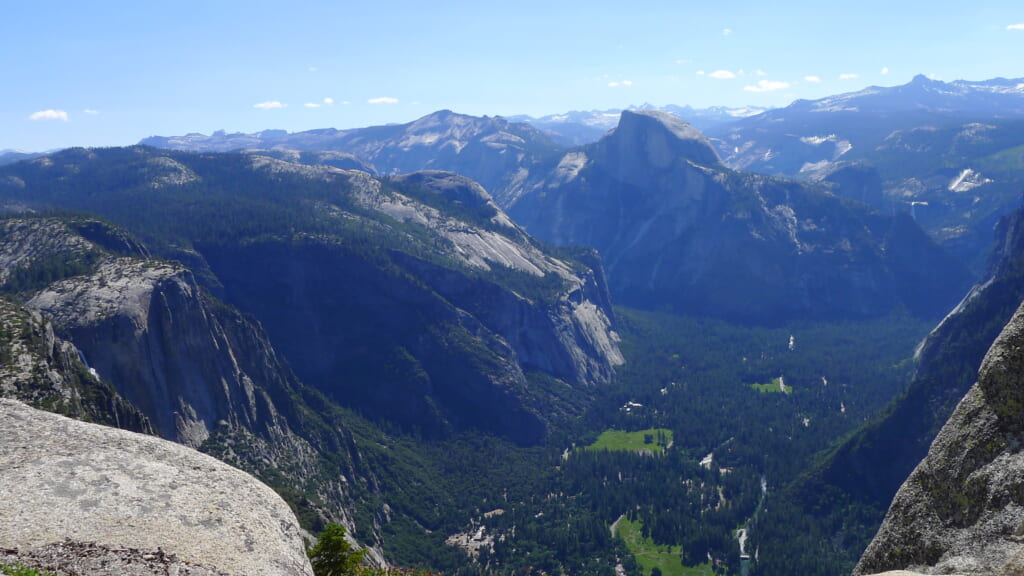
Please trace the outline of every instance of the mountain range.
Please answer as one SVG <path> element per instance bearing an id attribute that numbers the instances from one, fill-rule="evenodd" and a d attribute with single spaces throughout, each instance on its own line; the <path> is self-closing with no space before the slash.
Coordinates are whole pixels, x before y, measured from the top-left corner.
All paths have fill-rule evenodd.
<path id="1" fill-rule="evenodd" d="M 732 169 L 813 181 L 831 188 L 834 193 L 871 204 L 883 212 L 910 212 L 926 232 L 979 275 L 983 271 L 994 224 L 1018 204 L 1022 161 L 1017 135 L 1024 120 L 1024 79 L 942 82 L 919 75 L 903 86 L 875 87 L 815 100 L 799 100 L 784 108 L 748 109 L 637 106 L 626 111 L 661 110 L 677 116 L 706 133 L 725 165 Z M 357 158 L 323 157 L 315 161 L 353 169 L 361 160 L 364 169 L 383 175 L 423 169 L 441 169 L 460 173 L 482 184 L 504 209 L 521 193 L 522 182 L 551 170 L 566 148 L 594 143 L 617 124 L 621 110 L 575 111 L 543 117 L 476 118 L 442 111 L 408 124 L 339 131 L 330 129 L 295 133 L 273 130 L 252 134 L 216 134 L 146 138 L 142 144 L 198 151 L 260 149 L 343 152 Z"/>
<path id="2" fill-rule="evenodd" d="M 714 126 L 707 131 L 726 164 L 733 168 L 829 183 L 838 194 L 864 201 L 886 211 L 909 211 L 928 233 L 981 274 L 994 224 L 1019 204 L 1022 161 L 1019 134 L 1024 122 L 1024 79 L 996 79 L 980 82 L 957 81 L 948 83 L 919 76 L 904 86 L 875 87 L 813 101 L 802 100 L 731 124 Z"/>
<path id="3" fill-rule="evenodd" d="M 575 113 L 527 122 L 439 111 L 407 124 L 359 129 L 154 137 L 129 148 L 71 149 L 0 165 L 0 395 L 75 417 L 155 435 L 207 452 L 255 475 L 281 493 L 309 531 L 337 521 L 372 551 L 373 561 L 442 566 L 462 575 L 491 568 L 646 575 L 608 525 L 628 526 L 666 546 L 686 540 L 685 562 L 775 575 L 788 553 L 803 546 L 791 563 L 814 574 L 855 561 L 889 502 L 972 383 L 983 357 L 1024 296 L 1021 287 L 1020 122 L 1024 122 L 1024 83 L 1014 80 L 944 83 L 920 77 L 903 87 L 877 88 L 767 111 L 639 109 Z M 809 362 L 795 336 L 847 329 L 851 343 L 878 331 L 909 347 L 897 326 L 935 322 L 952 310 L 920 345 L 906 390 L 856 431 L 862 406 L 885 403 L 846 388 L 857 379 L 846 343 Z M 639 454 L 582 448 L 617 427 L 645 437 Z M 911 362 L 857 365 L 883 380 L 911 372 Z M 980 282 L 967 292 L 993 240 L 996 246 Z M 684 317 L 697 323 L 693 336 L 677 336 Z M 706 410 L 704 427 L 686 406 Z M 895 393 L 888 381 L 866 390 Z M 834 442 L 817 460 L 805 455 Z"/>

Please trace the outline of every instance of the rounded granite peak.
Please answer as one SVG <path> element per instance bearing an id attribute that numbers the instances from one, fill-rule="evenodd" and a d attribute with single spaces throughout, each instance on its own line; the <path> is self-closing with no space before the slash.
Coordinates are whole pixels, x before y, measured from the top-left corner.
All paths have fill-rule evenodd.
<path id="1" fill-rule="evenodd" d="M 703 165 L 716 166 L 720 164 L 720 160 L 709 140 L 700 131 L 681 119 L 668 113 L 656 110 L 627 110 L 622 112 L 618 126 L 601 141 L 605 146 L 615 149 L 639 151 L 650 165 L 663 169 L 671 166 L 680 159 Z"/>
<path id="2" fill-rule="evenodd" d="M 453 172 L 436 170 L 423 170 L 393 177 L 392 181 L 399 183 L 405 183 L 419 186 L 470 207 L 483 205 L 491 203 L 492 197 L 480 184 L 469 178 Z"/>

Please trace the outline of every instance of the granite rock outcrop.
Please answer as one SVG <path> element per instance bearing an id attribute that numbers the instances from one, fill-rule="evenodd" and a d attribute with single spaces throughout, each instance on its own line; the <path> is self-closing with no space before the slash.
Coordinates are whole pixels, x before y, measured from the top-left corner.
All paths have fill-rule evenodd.
<path id="1" fill-rule="evenodd" d="M 181 445 L 148 436 L 74 420 L 32 408 L 10 399 L 0 399 L 0 518 L 0 548 L 29 551 L 63 541 L 88 542 L 116 549 L 130 548 L 176 555 L 183 560 L 239 575 L 312 575 L 298 523 L 288 505 L 271 489 L 241 471 Z"/>
<path id="2" fill-rule="evenodd" d="M 1020 307 L 1002 331 L 983 361 L 976 383 L 959 404 L 932 444 L 928 453 L 897 493 L 878 533 L 859 562 L 854 574 L 861 575 L 891 569 L 910 569 L 930 574 L 1011 575 L 1024 573 L 1024 451 L 1024 316 L 1024 307 Z"/>

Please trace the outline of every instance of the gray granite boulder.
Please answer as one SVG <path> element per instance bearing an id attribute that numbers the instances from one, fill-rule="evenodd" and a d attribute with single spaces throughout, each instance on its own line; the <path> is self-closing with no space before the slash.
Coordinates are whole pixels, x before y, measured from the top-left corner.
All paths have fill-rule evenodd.
<path id="1" fill-rule="evenodd" d="M 131 549 L 175 556 L 181 563 L 201 565 L 231 574 L 260 575 L 312 575 L 296 518 L 284 501 L 271 489 L 245 473 L 184 446 L 139 434 L 78 421 L 28 407 L 17 401 L 0 399 L 0 547 L 26 554 L 67 540 L 92 543 L 110 549 Z"/>

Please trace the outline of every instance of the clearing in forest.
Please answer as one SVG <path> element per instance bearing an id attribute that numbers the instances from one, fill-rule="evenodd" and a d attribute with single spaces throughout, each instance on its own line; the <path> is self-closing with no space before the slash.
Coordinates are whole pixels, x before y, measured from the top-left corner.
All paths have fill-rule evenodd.
<path id="1" fill-rule="evenodd" d="M 663 453 L 673 442 L 673 435 L 671 430 L 663 428 L 651 428 L 651 429 L 629 432 L 611 429 L 603 432 L 593 444 L 584 448 L 586 450 L 599 450 L 620 451 L 641 452 L 646 451 L 657 454 Z"/>

